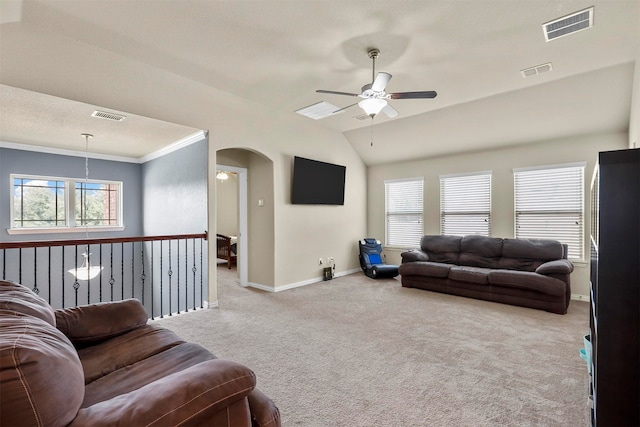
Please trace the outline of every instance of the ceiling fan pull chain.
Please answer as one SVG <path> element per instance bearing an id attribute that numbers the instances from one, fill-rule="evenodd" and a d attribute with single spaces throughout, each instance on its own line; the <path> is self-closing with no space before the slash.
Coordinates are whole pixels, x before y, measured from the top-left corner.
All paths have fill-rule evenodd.
<path id="1" fill-rule="evenodd" d="M 373 147 L 373 116 L 371 117 L 370 128 L 370 146 Z"/>

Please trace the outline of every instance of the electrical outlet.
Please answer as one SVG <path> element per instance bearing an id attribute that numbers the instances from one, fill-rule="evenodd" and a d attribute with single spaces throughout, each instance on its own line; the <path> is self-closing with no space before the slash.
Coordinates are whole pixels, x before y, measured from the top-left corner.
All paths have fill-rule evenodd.
<path id="1" fill-rule="evenodd" d="M 318 265 L 323 265 L 324 263 L 324 262 L 323 258 L 319 258 Z"/>

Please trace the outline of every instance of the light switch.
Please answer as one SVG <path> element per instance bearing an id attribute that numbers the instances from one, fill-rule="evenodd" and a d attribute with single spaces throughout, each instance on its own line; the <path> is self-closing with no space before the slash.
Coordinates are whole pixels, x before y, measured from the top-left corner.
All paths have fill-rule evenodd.
<path id="1" fill-rule="evenodd" d="M 264 198 L 263 200 L 262 198 L 258 200 L 258 206 L 263 207 L 264 205 Z"/>

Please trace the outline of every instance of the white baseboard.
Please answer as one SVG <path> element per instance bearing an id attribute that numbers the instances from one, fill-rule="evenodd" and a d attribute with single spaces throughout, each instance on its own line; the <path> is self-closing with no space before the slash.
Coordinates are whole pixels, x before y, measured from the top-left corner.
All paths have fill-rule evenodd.
<path id="1" fill-rule="evenodd" d="M 211 308 L 215 308 L 219 306 L 219 302 L 217 300 L 215 301 L 211 301 L 203 300 L 203 308 L 206 309 Z"/>
<path id="2" fill-rule="evenodd" d="M 323 277 L 318 277 L 299 282 L 293 283 L 277 286 L 275 288 L 257 283 L 249 282 L 248 286 L 263 290 L 269 292 L 279 292 L 320 282 L 324 281 Z M 361 271 L 360 267 L 354 269 L 338 272 L 334 276 L 334 278 L 344 276 L 355 273 Z"/>
<path id="3" fill-rule="evenodd" d="M 258 289 L 269 292 L 275 292 L 273 288 L 266 285 L 261 284 L 252 282 L 248 282 L 247 287 L 250 287 Z"/>
<path id="4" fill-rule="evenodd" d="M 576 294 L 572 294 L 571 296 L 571 300 L 582 301 L 590 302 L 590 298 L 589 295 Z"/>

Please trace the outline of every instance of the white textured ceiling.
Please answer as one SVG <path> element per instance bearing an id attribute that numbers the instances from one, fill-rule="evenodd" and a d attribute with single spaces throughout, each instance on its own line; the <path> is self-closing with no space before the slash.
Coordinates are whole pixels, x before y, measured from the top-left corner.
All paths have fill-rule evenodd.
<path id="1" fill-rule="evenodd" d="M 82 152 L 85 148 L 85 140 L 81 133 L 93 134 L 89 144 L 90 152 L 105 155 L 112 155 L 134 159 L 138 159 L 179 142 L 197 133 L 197 129 L 118 111 L 8 86 L 0 84 L 0 141 Z M 91 116 L 96 110 L 126 115 L 120 123 Z"/>
<path id="2" fill-rule="evenodd" d="M 367 164 L 481 149 L 580 132 L 627 131 L 634 62 L 639 52 L 640 4 L 637 0 L 485 0 L 469 1 L 317 0 L 206 1 L 198 0 L 166 1 L 2 0 L 2 26 L 23 23 L 25 36 L 33 28 L 60 34 L 141 61 L 291 115 L 297 109 L 324 100 L 342 107 L 354 102 L 352 98 L 314 93 L 317 88 L 358 93 L 362 85 L 371 81 L 371 62 L 365 51 L 374 46 L 382 51 L 376 69 L 393 74 L 387 91 L 437 90 L 436 100 L 396 100 L 391 103 L 400 114 L 395 120 L 379 115 L 372 122 L 353 119 L 362 112 L 353 106 L 346 113 L 320 120 L 318 124 L 344 133 Z M 590 29 L 547 43 L 542 32 L 543 23 L 590 6 L 595 8 L 595 26 Z M 554 71 L 525 79 L 519 70 L 552 61 Z M 123 154 L 114 138 L 113 154 Z M 372 123 L 375 149 L 370 146 Z M 6 100 L 0 97 L 4 114 Z M 4 123 L 0 138 L 5 139 Z"/>

